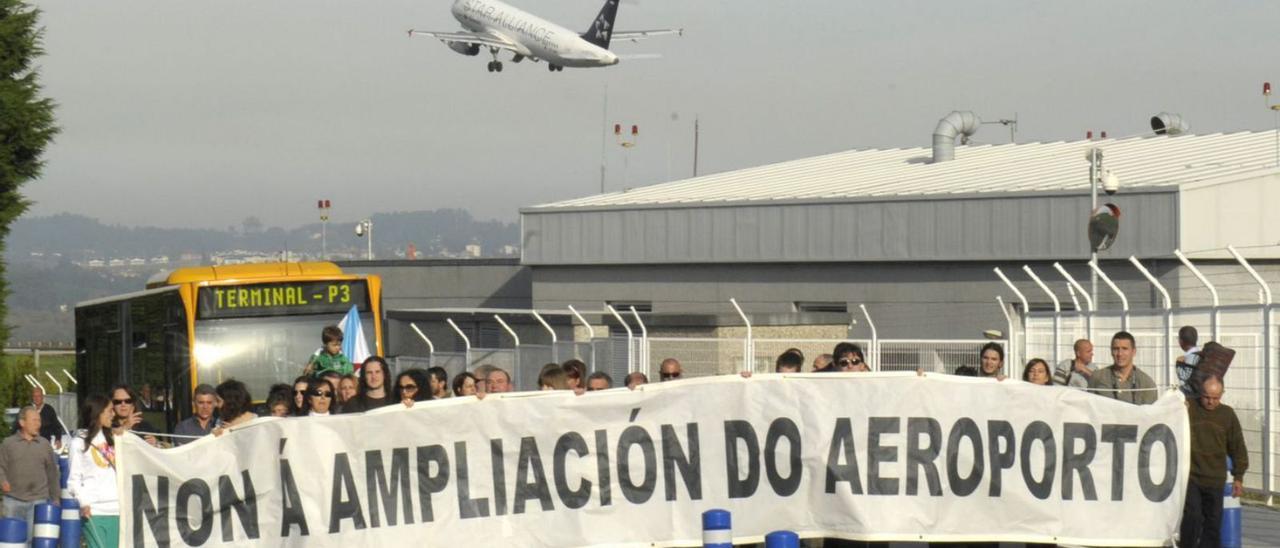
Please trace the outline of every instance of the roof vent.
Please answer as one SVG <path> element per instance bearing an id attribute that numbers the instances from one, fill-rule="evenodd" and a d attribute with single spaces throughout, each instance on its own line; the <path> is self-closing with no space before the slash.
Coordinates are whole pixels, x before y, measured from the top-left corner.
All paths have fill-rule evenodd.
<path id="1" fill-rule="evenodd" d="M 1168 135 L 1173 136 L 1183 134 L 1189 130 L 1189 126 L 1178 113 L 1161 112 L 1150 119 L 1150 124 L 1153 130 L 1156 135 Z"/>
<path id="2" fill-rule="evenodd" d="M 956 137 L 962 138 L 962 144 L 977 131 L 981 123 L 981 119 L 971 111 L 953 111 L 946 116 L 940 119 L 933 133 L 932 161 L 935 163 L 953 160 Z"/>

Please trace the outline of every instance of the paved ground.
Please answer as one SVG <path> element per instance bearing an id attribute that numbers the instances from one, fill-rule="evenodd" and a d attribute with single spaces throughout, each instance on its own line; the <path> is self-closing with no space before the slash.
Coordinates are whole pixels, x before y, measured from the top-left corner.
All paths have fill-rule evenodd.
<path id="1" fill-rule="evenodd" d="M 1245 505 L 1243 509 L 1243 543 L 1245 547 L 1271 548 L 1280 546 L 1280 510 L 1261 506 Z"/>

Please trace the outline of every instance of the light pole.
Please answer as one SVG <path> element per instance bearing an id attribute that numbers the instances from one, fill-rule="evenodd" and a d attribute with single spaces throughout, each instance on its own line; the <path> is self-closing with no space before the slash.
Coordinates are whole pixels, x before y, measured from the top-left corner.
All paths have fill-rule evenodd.
<path id="1" fill-rule="evenodd" d="M 366 260 L 372 261 L 374 257 L 373 252 L 373 248 L 372 237 L 373 227 L 371 219 L 363 219 L 356 224 L 355 228 L 355 232 L 357 236 L 366 238 L 367 248 L 367 255 Z"/>
<path id="2" fill-rule="evenodd" d="M 330 201 L 326 199 L 318 200 L 318 207 L 320 214 L 320 218 L 322 222 L 322 260 L 327 260 L 327 222 L 329 218 Z"/>
<path id="3" fill-rule="evenodd" d="M 1274 105 L 1270 104 L 1271 86 L 1270 82 L 1264 82 L 1263 93 L 1268 109 L 1272 111 L 1273 115 L 1273 130 L 1275 134 L 1275 152 L 1276 166 L 1280 167 L 1280 104 Z"/>
<path id="4" fill-rule="evenodd" d="M 629 156 L 626 152 L 638 144 L 638 126 L 633 124 L 631 128 L 629 140 L 622 132 L 622 124 L 615 122 L 614 129 L 615 137 L 619 146 L 621 146 L 624 150 L 623 156 L 624 160 L 624 178 L 623 189 L 627 189 L 629 174 Z"/>

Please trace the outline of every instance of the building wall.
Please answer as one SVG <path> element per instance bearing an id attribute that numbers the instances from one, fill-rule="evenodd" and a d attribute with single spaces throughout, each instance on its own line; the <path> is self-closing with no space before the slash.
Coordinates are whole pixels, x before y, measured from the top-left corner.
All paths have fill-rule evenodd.
<path id="1" fill-rule="evenodd" d="M 1087 193 L 1055 194 L 1039 193 L 934 197 L 930 199 L 871 199 L 859 202 L 738 204 L 620 209 L 525 210 L 522 215 L 524 265 L 679 264 L 787 262 L 1037 260 L 1085 259 L 1089 250 L 1086 232 L 1091 199 Z M 1178 245 L 1178 195 L 1174 187 L 1144 189 L 1101 198 L 1119 205 L 1126 220 L 1113 252 L 1125 256 L 1169 256 Z"/>
<path id="2" fill-rule="evenodd" d="M 514 259 L 476 259 L 472 260 L 408 260 L 386 261 L 347 261 L 338 264 L 347 272 L 376 274 L 382 277 L 384 289 L 383 300 L 385 310 L 424 308 L 458 307 L 529 308 L 531 301 L 531 276 L 529 270 Z"/>
<path id="3" fill-rule="evenodd" d="M 1233 244 L 1246 258 L 1280 258 L 1280 221 L 1276 221 L 1276 206 L 1280 204 L 1280 174 L 1200 185 L 1188 185 L 1180 191 L 1181 215 L 1179 229 L 1183 252 L 1193 252 L 1192 258 L 1202 257 L 1231 258 L 1224 248 Z"/>
<path id="4" fill-rule="evenodd" d="M 796 301 L 848 303 L 851 336 L 865 338 L 871 334 L 857 305 L 865 303 L 881 338 L 977 338 L 987 329 L 1007 330 L 1005 317 L 995 301 L 998 294 L 1011 306 L 1019 301 L 995 275 L 992 269 L 998 265 L 1019 288 L 1034 309 L 1051 309 L 1050 300 L 1021 269 L 1023 263 L 976 262 L 972 263 L 888 263 L 588 266 L 541 266 L 533 268 L 533 304 L 540 309 L 562 309 L 570 305 L 583 309 L 599 309 L 610 301 L 651 302 L 654 314 L 734 314 L 729 299 L 734 297 L 751 317 L 793 313 Z M 1159 296 L 1142 275 L 1126 261 L 1103 257 L 1102 266 L 1127 295 L 1132 309 L 1159 307 Z M 1047 262 L 1033 262 L 1030 266 L 1056 294 L 1064 308 L 1072 304 L 1064 279 Z M 1174 293 L 1178 291 L 1180 265 L 1175 260 L 1147 261 L 1146 265 Z M 1088 291 L 1089 271 L 1081 260 L 1063 264 Z M 1099 304 L 1105 308 L 1119 308 L 1119 299 L 1099 281 Z"/>

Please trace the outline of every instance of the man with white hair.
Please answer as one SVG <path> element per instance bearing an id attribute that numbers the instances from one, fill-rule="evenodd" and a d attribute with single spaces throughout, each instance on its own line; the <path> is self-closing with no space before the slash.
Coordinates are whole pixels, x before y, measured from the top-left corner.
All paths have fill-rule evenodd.
<path id="1" fill-rule="evenodd" d="M 39 413 L 42 425 L 39 432 L 40 436 L 60 447 L 61 439 L 67 432 L 58 417 L 56 410 L 45 402 L 45 395 L 41 386 L 32 387 L 31 404 Z M 21 429 L 15 425 L 14 431 Z"/>
<path id="2" fill-rule="evenodd" d="M 0 445 L 0 490 L 3 494 L 3 516 L 25 520 L 28 525 L 28 531 L 32 531 L 35 505 L 44 502 L 58 503 L 60 494 L 59 473 L 53 452 L 47 440 L 39 435 L 41 428 L 41 414 L 35 406 L 27 406 L 20 409 L 18 420 L 18 432 L 5 439 Z"/>

